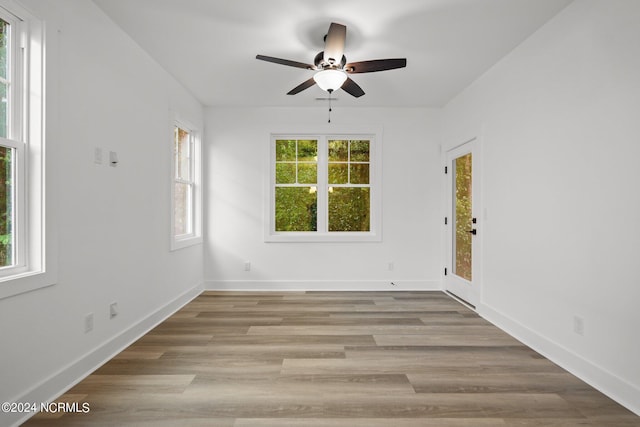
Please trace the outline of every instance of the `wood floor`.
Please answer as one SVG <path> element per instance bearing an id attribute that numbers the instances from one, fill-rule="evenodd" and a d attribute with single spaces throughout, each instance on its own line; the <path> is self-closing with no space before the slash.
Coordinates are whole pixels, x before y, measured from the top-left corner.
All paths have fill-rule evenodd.
<path id="1" fill-rule="evenodd" d="M 59 401 L 90 405 L 90 413 L 38 414 L 24 425 L 31 426 L 260 426 L 367 426 L 403 427 L 414 426 L 477 427 L 492 426 L 587 426 L 610 427 L 640 426 L 640 418 L 495 327 L 444 294 L 437 292 L 388 292 L 228 293 L 205 292 L 61 397 Z"/>

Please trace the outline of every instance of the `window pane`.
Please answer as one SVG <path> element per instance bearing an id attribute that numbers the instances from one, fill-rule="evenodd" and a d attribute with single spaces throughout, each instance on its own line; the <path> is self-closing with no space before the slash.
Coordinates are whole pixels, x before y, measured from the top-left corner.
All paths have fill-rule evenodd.
<path id="1" fill-rule="evenodd" d="M 363 232 L 370 231 L 370 192 L 369 188 L 338 188 L 334 187 L 329 189 L 329 204 L 328 208 L 329 214 L 329 231 L 342 231 Z"/>
<path id="2" fill-rule="evenodd" d="M 178 127 L 176 127 L 175 140 L 176 171 L 176 178 L 186 180 L 191 180 L 191 151 L 190 136 L 189 132 Z"/>
<path id="3" fill-rule="evenodd" d="M 9 101 L 8 96 L 8 90 L 9 84 L 8 80 L 9 76 L 9 64 L 10 54 L 9 50 L 10 42 L 10 25 L 5 21 L 0 19 L 0 77 L 3 81 L 0 84 L 0 137 L 8 137 L 8 105 Z"/>
<path id="4" fill-rule="evenodd" d="M 6 138 L 8 137 L 8 85 L 4 83 L 0 83 L 0 136 Z"/>
<path id="5" fill-rule="evenodd" d="M 8 61 L 10 33 L 10 24 L 0 18 L 0 78 L 7 79 L 8 77 Z"/>
<path id="6" fill-rule="evenodd" d="M 179 183 L 175 183 L 174 190 L 174 235 L 178 236 L 192 234 L 191 206 L 192 188 L 191 184 Z"/>
<path id="7" fill-rule="evenodd" d="M 313 184 L 317 183 L 317 163 L 299 163 L 298 166 L 298 183 L 307 184 Z"/>
<path id="8" fill-rule="evenodd" d="M 369 184 L 369 164 L 350 164 L 350 183 L 355 184 Z"/>
<path id="9" fill-rule="evenodd" d="M 275 231 L 317 231 L 317 194 L 316 187 L 277 187 L 275 190 Z"/>
<path id="10" fill-rule="evenodd" d="M 296 140 L 276 140 L 276 161 L 296 161 Z"/>
<path id="11" fill-rule="evenodd" d="M 329 161 L 348 161 L 348 141 L 344 140 L 329 140 L 328 143 L 328 155 Z"/>
<path id="12" fill-rule="evenodd" d="M 351 156 L 350 160 L 354 162 L 369 162 L 369 141 L 365 140 L 356 140 L 351 142 L 350 146 Z"/>
<path id="13" fill-rule="evenodd" d="M 299 162 L 305 161 L 308 162 L 313 162 L 317 161 L 317 140 L 299 140 L 298 143 L 298 153 L 297 158 Z"/>
<path id="14" fill-rule="evenodd" d="M 276 163 L 276 183 L 281 184 L 291 184 L 296 183 L 296 163 Z"/>
<path id="15" fill-rule="evenodd" d="M 13 194 L 14 178 L 14 150 L 7 147 L 0 147 L 0 245 L 0 267 L 13 265 L 14 261 L 14 256 L 13 254 L 14 242 Z"/>
<path id="16" fill-rule="evenodd" d="M 456 230 L 455 237 L 455 254 L 454 273 L 459 276 L 470 281 L 472 280 L 472 234 L 467 231 L 473 228 L 472 221 L 472 153 L 456 158 L 455 161 L 455 214 L 454 221 Z"/>
<path id="17" fill-rule="evenodd" d="M 330 163 L 328 166 L 329 184 L 344 184 L 348 183 L 348 163 L 341 164 L 343 163 Z"/>

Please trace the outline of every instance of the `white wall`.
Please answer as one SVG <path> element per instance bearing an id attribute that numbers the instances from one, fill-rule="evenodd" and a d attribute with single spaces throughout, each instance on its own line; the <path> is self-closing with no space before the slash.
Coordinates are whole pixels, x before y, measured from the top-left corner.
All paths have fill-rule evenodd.
<path id="1" fill-rule="evenodd" d="M 58 257 L 57 282 L 54 286 L 0 300 L 0 401 L 43 401 L 50 398 L 115 352 L 130 340 L 196 294 L 202 283 L 202 245 L 170 253 L 170 204 L 171 110 L 175 110 L 191 122 L 202 127 L 203 113 L 201 105 L 157 65 L 89 0 L 61 0 L 54 2 L 24 0 L 23 4 L 44 21 L 47 28 L 48 99 L 47 104 L 47 166 L 48 182 L 49 240 L 57 234 L 57 250 L 49 255 Z M 94 147 L 116 151 L 120 161 L 116 168 L 94 164 Z M 84 334 L 84 316 L 94 312 L 94 331 Z M 109 303 L 118 301 L 120 315 L 109 320 Z M 0 424 L 9 425 L 16 419 L 0 413 Z"/>
<path id="2" fill-rule="evenodd" d="M 440 248 L 440 172 L 440 111 L 421 108 L 393 109 L 351 109 L 334 106 L 330 128 L 336 130 L 355 124 L 383 127 L 382 194 L 383 211 L 382 242 L 352 243 L 265 243 L 263 226 L 264 180 L 268 178 L 268 149 L 270 132 L 307 125 L 311 130 L 327 123 L 327 108 L 210 108 L 206 110 L 206 140 L 205 157 L 207 189 L 205 223 L 205 279 L 207 287 L 223 289 L 429 289 L 438 288 L 442 267 Z M 251 261 L 251 271 L 244 272 L 244 261 Z M 395 270 L 388 271 L 388 262 L 394 262 Z"/>
<path id="3" fill-rule="evenodd" d="M 476 132 L 482 139 L 484 208 L 484 276 L 480 312 L 640 414 L 640 326 L 638 263 L 640 235 L 640 138 L 640 2 L 633 0 L 580 0 L 573 3 L 444 108 L 445 144 L 458 142 L 464 133 Z M 574 315 L 584 319 L 584 336 L 573 332 Z"/>

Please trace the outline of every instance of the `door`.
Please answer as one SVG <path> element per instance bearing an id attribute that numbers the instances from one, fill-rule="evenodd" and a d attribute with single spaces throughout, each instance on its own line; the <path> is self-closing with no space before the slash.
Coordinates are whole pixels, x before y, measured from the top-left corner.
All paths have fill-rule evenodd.
<path id="1" fill-rule="evenodd" d="M 475 308 L 480 300 L 480 251 L 479 236 L 481 231 L 478 215 L 480 208 L 477 140 L 474 139 L 447 152 L 447 165 L 445 170 L 447 179 L 448 211 L 445 221 L 447 229 L 447 263 L 445 272 L 444 283 L 445 290 Z"/>

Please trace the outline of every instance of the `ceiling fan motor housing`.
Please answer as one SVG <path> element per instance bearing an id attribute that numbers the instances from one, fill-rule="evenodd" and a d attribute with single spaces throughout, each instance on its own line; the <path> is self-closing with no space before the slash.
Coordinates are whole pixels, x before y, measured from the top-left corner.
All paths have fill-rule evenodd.
<path id="1" fill-rule="evenodd" d="M 327 63 L 324 60 L 324 51 L 320 51 L 315 57 L 314 60 L 314 64 L 317 69 L 343 69 L 347 62 L 346 56 L 343 55 L 340 62 L 338 63 L 333 62 Z M 330 58 L 330 60 L 332 59 L 334 58 Z"/>

